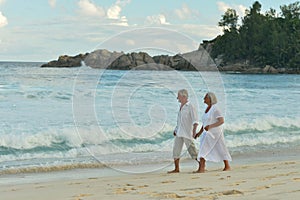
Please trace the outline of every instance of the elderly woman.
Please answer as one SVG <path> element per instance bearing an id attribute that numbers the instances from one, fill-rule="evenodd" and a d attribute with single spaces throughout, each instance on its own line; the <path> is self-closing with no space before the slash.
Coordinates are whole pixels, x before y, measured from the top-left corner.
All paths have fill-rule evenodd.
<path id="1" fill-rule="evenodd" d="M 202 122 L 203 124 L 200 130 L 195 136 L 195 139 L 201 135 L 200 140 L 200 146 L 198 155 L 197 159 L 199 162 L 199 169 L 195 172 L 201 173 L 205 172 L 205 162 L 208 161 L 218 162 L 223 161 L 225 166 L 223 170 L 224 171 L 230 170 L 229 160 L 230 161 L 232 160 L 228 150 L 225 144 L 222 125 L 224 122 L 224 118 L 217 106 L 217 99 L 214 93 L 208 92 L 204 98 L 204 102 L 207 106 L 202 118 Z"/>

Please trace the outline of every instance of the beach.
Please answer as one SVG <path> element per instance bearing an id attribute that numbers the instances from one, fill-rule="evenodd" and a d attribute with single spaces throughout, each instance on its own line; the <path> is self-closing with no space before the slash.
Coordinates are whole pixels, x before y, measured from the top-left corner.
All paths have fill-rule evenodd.
<path id="1" fill-rule="evenodd" d="M 186 1 L 171 3 L 167 1 L 106 1 L 94 0 L 61 1 L 51 0 L 35 3 L 0 0 L 0 117 L 0 200 L 151 200 L 172 199 L 197 200 L 244 199 L 265 200 L 300 199 L 300 33 L 300 1 L 281 6 L 278 1 L 270 1 L 263 6 L 257 1 L 252 4 L 229 1 Z M 180 156 L 180 171 L 177 163 Z"/>
<path id="2" fill-rule="evenodd" d="M 144 173 L 126 173 L 109 168 L 93 169 L 79 169 L 49 173 L 22 174 L 1 176 L 1 199 L 10 200 L 29 199 L 27 200 L 43 199 L 48 200 L 56 199 L 85 200 L 108 199 L 120 199 L 124 200 L 145 199 L 244 199 L 268 199 L 272 200 L 279 199 L 295 199 L 299 198 L 300 192 L 300 160 L 294 155 L 285 158 L 281 157 L 276 159 L 270 157 L 251 163 L 251 160 L 239 160 L 232 163 L 232 171 L 222 172 L 222 163 L 208 163 L 207 170 L 205 173 L 193 173 L 197 166 L 196 162 L 187 159 L 181 163 L 181 173 L 169 174 L 166 172 L 173 167 L 172 163 L 165 168 L 157 171 Z M 135 166 L 126 166 L 132 169 Z M 10 181 L 5 183 L 5 179 Z M 14 183 L 12 179 L 16 179 Z"/>

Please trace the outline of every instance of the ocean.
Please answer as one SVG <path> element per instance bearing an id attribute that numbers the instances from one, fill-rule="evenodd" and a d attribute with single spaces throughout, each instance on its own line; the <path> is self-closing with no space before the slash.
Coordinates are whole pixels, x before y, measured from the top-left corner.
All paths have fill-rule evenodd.
<path id="1" fill-rule="evenodd" d="M 202 114 L 205 108 L 203 98 L 206 92 L 211 91 L 217 94 L 219 106 L 223 112 L 225 119 L 224 130 L 225 140 L 233 159 L 251 154 L 259 157 L 261 152 L 288 152 L 298 148 L 300 144 L 300 75 L 245 74 L 231 73 L 184 71 L 107 70 L 101 69 L 93 69 L 84 65 L 77 68 L 40 68 L 41 63 L 19 62 L 0 62 L 0 112 L 1 116 L 0 127 L 0 174 L 17 174 L 23 172 L 45 172 L 81 168 L 97 168 L 108 167 L 118 170 L 124 165 L 129 166 L 126 172 L 131 172 L 130 166 L 137 166 L 145 164 L 153 164 L 154 168 L 146 170 L 153 171 L 172 164 L 173 131 L 176 125 L 176 121 L 179 104 L 176 98 L 178 89 L 187 88 L 190 94 L 189 100 L 197 107 L 200 124 Z M 184 147 L 183 158 L 190 159 Z M 199 145 L 198 139 L 194 142 Z"/>

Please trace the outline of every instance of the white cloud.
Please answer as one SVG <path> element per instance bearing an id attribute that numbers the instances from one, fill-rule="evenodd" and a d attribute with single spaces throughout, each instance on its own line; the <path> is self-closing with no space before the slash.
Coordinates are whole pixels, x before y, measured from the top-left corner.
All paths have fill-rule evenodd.
<path id="1" fill-rule="evenodd" d="M 243 5 L 237 5 L 236 9 L 238 13 L 243 14 L 240 16 L 244 16 L 245 14 L 245 10 L 246 12 L 247 7 Z"/>
<path id="2" fill-rule="evenodd" d="M 78 3 L 78 5 L 80 9 L 81 14 L 85 15 L 86 16 L 101 17 L 105 16 L 105 10 L 101 7 L 95 5 L 91 2 L 88 0 L 80 0 Z"/>
<path id="3" fill-rule="evenodd" d="M 130 0 L 124 1 L 126 0 L 116 0 L 118 1 L 114 4 L 107 10 L 106 15 L 108 19 L 117 20 L 111 24 L 114 24 L 112 25 L 128 26 L 128 21 L 126 17 L 127 16 L 120 16 L 122 11 L 122 8 L 126 6 L 126 4 L 130 3 Z"/>
<path id="4" fill-rule="evenodd" d="M 199 12 L 195 10 L 190 9 L 186 4 L 183 4 L 181 9 L 175 9 L 175 11 L 174 11 L 176 16 L 180 19 L 182 20 L 192 18 L 199 15 Z"/>
<path id="5" fill-rule="evenodd" d="M 128 21 L 126 17 L 127 16 L 122 16 L 120 19 L 115 22 L 110 23 L 113 25 L 124 26 L 130 26 L 128 25 Z"/>
<path id="6" fill-rule="evenodd" d="M 193 42 L 186 34 L 182 34 L 181 26 L 174 25 L 174 29 L 169 29 L 173 25 L 169 25 L 167 30 L 166 28 L 151 27 L 147 28 L 147 27 L 132 29 L 128 31 L 121 32 L 121 33 L 114 36 L 105 42 L 101 44 L 103 48 L 119 51 L 130 52 L 144 51 L 150 53 L 152 55 L 166 54 L 173 55 L 177 53 L 183 53 L 196 50 L 199 46 L 199 40 Z"/>
<path id="7" fill-rule="evenodd" d="M 228 9 L 230 8 L 236 10 L 236 11 L 239 16 L 240 17 L 244 17 L 245 13 L 245 11 L 247 8 L 247 7 L 243 5 L 239 5 L 235 4 L 229 5 L 223 2 L 219 1 L 220 2 L 217 2 L 218 9 L 222 12 L 225 13 L 227 10 Z"/>
<path id="8" fill-rule="evenodd" d="M 49 5 L 53 8 L 56 6 L 56 0 L 48 0 Z"/>
<path id="9" fill-rule="evenodd" d="M 96 5 L 89 0 L 81 0 L 78 2 L 79 10 L 80 8 L 80 12 L 83 16 L 94 17 L 101 17 L 103 21 L 104 20 L 110 20 L 107 22 L 111 25 L 124 26 L 128 26 L 128 21 L 126 17 L 127 16 L 121 16 L 121 12 L 123 7 L 127 5 L 126 4 L 130 2 L 129 0 L 126 1 L 122 0 L 118 0 L 110 7 L 106 10 L 102 7 Z"/>
<path id="10" fill-rule="evenodd" d="M 107 17 L 110 19 L 119 19 L 120 17 L 120 13 L 122 9 L 121 8 L 119 5 L 116 4 L 114 5 L 107 10 Z"/>
<path id="11" fill-rule="evenodd" d="M 6 0 L 0 0 L 0 5 L 4 4 Z"/>
<path id="12" fill-rule="evenodd" d="M 192 37 L 192 36 L 195 37 L 195 40 L 199 41 L 200 38 L 205 40 L 209 40 L 214 38 L 218 35 L 222 34 L 222 28 L 219 27 L 215 25 L 200 25 L 190 24 L 186 24 L 179 27 L 181 31 L 185 32 Z"/>
<path id="13" fill-rule="evenodd" d="M 8 20 L 7 19 L 2 13 L 1 11 L 0 13 L 0 28 L 6 26 L 8 24 Z"/>
<path id="14" fill-rule="evenodd" d="M 223 2 L 217 2 L 218 9 L 223 12 L 226 12 L 227 9 L 231 7 L 227 4 Z"/>
<path id="15" fill-rule="evenodd" d="M 171 23 L 167 22 L 167 21 L 166 17 L 162 14 L 158 14 L 160 15 L 147 16 L 146 21 L 147 24 L 156 25 L 168 25 Z"/>

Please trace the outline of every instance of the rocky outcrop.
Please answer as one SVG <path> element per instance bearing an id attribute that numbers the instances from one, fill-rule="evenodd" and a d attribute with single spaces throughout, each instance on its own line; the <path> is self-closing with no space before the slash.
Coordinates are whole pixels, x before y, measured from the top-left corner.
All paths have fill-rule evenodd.
<path id="1" fill-rule="evenodd" d="M 124 54 L 114 60 L 107 68 L 110 69 L 115 69 L 128 70 L 133 69 L 139 66 L 143 68 L 139 68 L 141 69 L 147 69 L 147 66 L 152 63 L 154 64 L 155 62 L 152 57 L 147 54 L 148 53 L 142 52 L 137 53 L 133 52 L 135 53 L 125 54 Z"/>
<path id="2" fill-rule="evenodd" d="M 59 57 L 58 60 L 51 61 L 41 66 L 42 67 L 79 67 L 85 65 L 94 68 L 125 70 L 173 70 L 196 71 L 219 71 L 229 73 L 242 73 L 261 74 L 265 73 L 272 74 L 283 73 L 300 74 L 300 69 L 286 68 L 275 68 L 269 65 L 262 67 L 252 66 L 245 62 L 239 62 L 231 64 L 216 66 L 216 62 L 211 59 L 207 51 L 200 48 L 198 50 L 182 54 L 178 54 L 173 56 L 165 55 L 159 55 L 151 57 L 151 56 L 144 52 L 135 52 L 126 54 L 122 52 L 111 52 L 104 49 L 100 49 L 90 53 L 75 55 L 77 56 L 70 56 L 64 55 Z M 222 63 L 222 58 L 220 57 L 220 63 Z"/>
<path id="3" fill-rule="evenodd" d="M 220 72 L 232 73 L 236 73 L 255 74 L 300 74 L 300 70 L 299 69 L 287 68 L 274 68 L 273 66 L 267 65 L 263 67 L 259 67 L 253 66 L 243 63 L 234 63 L 236 64 L 231 64 L 224 66 L 219 66 L 218 68 Z"/>
<path id="4" fill-rule="evenodd" d="M 113 62 L 123 56 L 125 54 L 122 52 L 111 52 L 105 49 L 102 49 L 91 52 L 84 60 L 81 61 L 84 61 L 85 65 L 89 66 L 93 68 L 102 68 L 104 69 L 111 65 Z"/>
<path id="5" fill-rule="evenodd" d="M 82 61 L 88 56 L 88 53 L 84 54 L 81 54 L 74 56 L 63 55 L 58 58 L 58 60 L 51 61 L 47 63 L 42 65 L 41 67 L 78 67 L 82 65 Z"/>
<path id="6" fill-rule="evenodd" d="M 240 63 L 236 63 L 234 64 L 233 64 L 222 66 L 219 67 L 219 71 L 223 72 L 234 73 L 246 73 L 253 74 L 270 73 L 271 71 L 275 73 L 275 69 L 273 67 L 269 66 L 267 66 L 263 68 L 252 66 L 247 65 L 247 64 Z"/>
<path id="7" fill-rule="evenodd" d="M 207 58 L 203 64 L 201 60 L 203 57 L 203 52 L 198 50 L 196 51 L 183 54 L 179 54 L 172 56 L 165 55 L 151 56 L 144 52 L 135 53 L 137 52 L 125 54 L 122 52 L 111 52 L 105 49 L 101 49 L 90 53 L 84 54 L 80 54 L 76 56 L 60 56 L 57 61 L 51 61 L 47 63 L 42 65 L 41 67 L 77 67 L 82 66 L 82 63 L 90 67 L 95 68 L 109 69 L 128 70 L 183 70 L 187 71 L 204 70 L 210 70 L 211 66 L 207 65 Z"/>
<path id="8" fill-rule="evenodd" d="M 278 70 L 271 66 L 270 65 L 266 65 L 262 70 L 263 73 L 270 73 L 274 74 L 278 73 Z"/>

